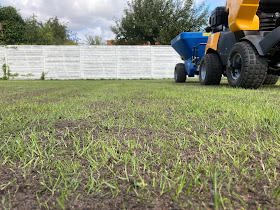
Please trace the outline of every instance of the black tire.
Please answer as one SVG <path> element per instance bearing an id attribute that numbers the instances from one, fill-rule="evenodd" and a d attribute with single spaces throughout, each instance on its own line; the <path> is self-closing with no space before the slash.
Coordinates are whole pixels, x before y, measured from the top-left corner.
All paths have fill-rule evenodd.
<path id="1" fill-rule="evenodd" d="M 256 50 L 250 43 L 246 42 L 239 42 L 234 45 L 229 55 L 226 73 L 227 73 L 228 83 L 229 81 L 230 86 L 238 88 L 252 89 L 256 89 L 262 85 L 267 73 L 267 67 L 268 65 L 266 57 L 261 57 Z"/>
<path id="2" fill-rule="evenodd" d="M 263 83 L 263 85 L 274 85 L 278 82 L 279 76 L 278 75 L 268 74 L 267 74 Z"/>
<path id="3" fill-rule="evenodd" d="M 204 55 L 201 61 L 199 72 L 199 80 L 201 85 L 219 85 L 222 77 L 222 62 L 220 58 L 217 54 L 213 53 L 209 53 Z"/>
<path id="4" fill-rule="evenodd" d="M 186 80 L 187 74 L 185 70 L 185 67 L 183 63 L 178 63 L 175 68 L 174 73 L 174 78 L 176 83 L 184 83 Z"/>

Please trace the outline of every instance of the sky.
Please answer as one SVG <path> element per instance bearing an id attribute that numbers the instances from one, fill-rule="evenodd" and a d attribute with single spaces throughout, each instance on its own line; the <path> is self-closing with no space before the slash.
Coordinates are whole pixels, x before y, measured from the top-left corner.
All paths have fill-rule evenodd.
<path id="1" fill-rule="evenodd" d="M 0 0 L 0 6 L 12 6 L 18 9 L 20 13 L 24 19 L 34 14 L 37 16 L 37 19 L 44 22 L 51 17 L 57 16 L 60 21 L 67 24 L 68 28 L 72 31 L 77 34 L 77 38 L 79 38 L 83 43 L 85 40 L 85 36 L 92 36 L 97 35 L 101 36 L 105 40 L 109 40 L 114 39 L 114 34 L 110 31 L 110 26 L 114 25 L 116 19 L 120 19 L 122 17 L 124 8 L 126 7 L 128 0 Z M 213 9 L 217 6 L 224 6 L 227 0 L 207 0 L 207 4 L 209 4 L 211 9 Z M 198 4 L 201 0 L 196 0 Z"/>

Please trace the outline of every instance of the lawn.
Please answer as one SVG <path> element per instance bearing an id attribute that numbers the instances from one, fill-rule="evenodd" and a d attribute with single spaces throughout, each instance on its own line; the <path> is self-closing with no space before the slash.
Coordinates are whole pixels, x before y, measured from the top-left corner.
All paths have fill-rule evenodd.
<path id="1" fill-rule="evenodd" d="M 280 209 L 280 114 L 279 110 L 280 98 L 280 86 L 264 86 L 256 90 L 232 89 L 225 80 L 220 86 L 200 86 L 197 80 L 189 80 L 183 84 L 176 84 L 171 80 L 88 80 L 78 81 L 0 81 L 0 208 L 7 209 L 128 209 L 198 209 L 259 209 Z"/>

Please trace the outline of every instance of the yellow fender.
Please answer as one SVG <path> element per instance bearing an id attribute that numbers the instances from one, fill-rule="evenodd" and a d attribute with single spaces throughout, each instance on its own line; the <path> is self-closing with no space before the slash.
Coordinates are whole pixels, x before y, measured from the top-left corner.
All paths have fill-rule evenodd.
<path id="1" fill-rule="evenodd" d="M 259 30 L 259 18 L 256 14 L 259 7 L 259 4 L 260 0 L 227 0 L 226 6 L 226 10 L 229 14 L 229 26 L 231 31 L 233 32 L 245 30 Z"/>
<path id="2" fill-rule="evenodd" d="M 221 33 L 219 32 L 217 33 L 215 33 L 211 35 L 208 39 L 207 45 L 206 46 L 205 53 L 207 53 L 209 49 L 211 49 L 215 51 L 217 51 L 218 44 L 220 36 Z"/>

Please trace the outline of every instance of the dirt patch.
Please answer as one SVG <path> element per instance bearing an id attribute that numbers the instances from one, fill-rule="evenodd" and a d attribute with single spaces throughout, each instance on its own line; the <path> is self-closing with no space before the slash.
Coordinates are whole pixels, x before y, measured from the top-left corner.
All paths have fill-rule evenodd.
<path id="1" fill-rule="evenodd" d="M 180 196 L 175 199 L 172 188 L 163 194 L 159 187 L 154 188 L 153 184 L 160 186 L 163 170 L 170 171 L 166 179 L 170 184 L 181 175 L 185 174 L 186 180 L 193 182 L 192 172 L 188 173 L 174 165 L 160 161 L 160 158 L 173 160 L 178 154 L 182 166 L 195 163 L 199 164 L 204 157 L 201 150 L 207 151 L 208 148 L 200 145 L 189 132 L 183 130 L 170 133 L 145 128 L 123 129 L 110 128 L 94 124 L 90 118 L 85 120 L 69 121 L 62 120 L 52 125 L 50 129 L 42 136 L 41 147 L 47 148 L 43 151 L 50 152 L 49 143 L 52 139 L 57 140 L 55 151 L 67 151 L 62 154 L 58 154 L 51 159 L 54 165 L 41 165 L 34 168 L 10 167 L 5 165 L 0 168 L 1 186 L 0 196 L 5 198 L 3 206 L 24 209 L 35 209 L 46 208 L 46 204 L 51 208 L 61 208 L 56 200 L 61 198 L 61 192 L 57 189 L 53 192 L 47 186 L 53 186 L 46 174 L 50 174 L 53 180 L 59 179 L 60 173 L 55 169 L 57 160 L 64 160 L 68 163 L 72 161 L 79 163 L 79 186 L 74 190 L 68 193 L 64 202 L 65 208 L 86 209 L 119 209 L 124 207 L 128 209 L 177 209 L 202 207 L 211 209 L 215 208 L 214 200 L 216 193 L 213 188 L 214 182 L 203 168 L 199 169 L 200 179 L 199 184 L 188 183 L 185 185 L 191 187 L 191 193 L 187 187 L 183 188 Z M 239 169 L 232 165 L 232 173 L 237 173 L 240 180 L 230 180 L 230 189 L 226 186 L 219 188 L 219 194 L 230 200 L 229 204 L 225 202 L 225 207 L 242 208 L 245 202 L 248 208 L 256 209 L 260 205 L 272 209 L 278 207 L 277 201 L 265 193 L 273 184 L 263 177 L 248 187 L 247 182 L 253 181 L 241 173 Z M 110 185 L 116 184 L 119 191 L 103 183 L 99 191 L 88 191 L 89 171 L 93 164 L 84 156 L 70 158 L 77 149 L 77 143 L 82 149 L 85 136 L 89 136 L 93 144 L 99 145 L 94 154 L 101 154 L 95 157 L 96 163 L 106 162 L 93 174 L 93 178 L 107 180 Z M 143 169 L 147 166 L 139 161 L 138 166 L 138 171 L 135 175 L 131 166 L 125 170 L 126 164 L 120 160 L 125 155 L 136 157 L 151 164 L 148 171 Z M 106 152 L 97 142 L 101 141 L 105 142 L 111 140 L 116 142 L 109 144 L 114 154 Z M 222 162 L 216 154 L 205 158 L 209 166 Z M 188 139 L 185 147 L 173 143 L 178 140 L 179 135 L 181 140 Z M 137 184 L 141 181 L 138 177 L 146 181 L 147 187 L 141 187 Z M 151 156 L 141 159 L 149 147 Z M 131 139 L 137 142 L 135 149 L 130 147 Z M 128 180 L 116 179 L 116 176 L 125 178 L 129 174 Z M 254 158 L 261 159 L 261 154 L 256 153 Z M 255 176 L 253 169 L 250 175 Z M 250 165 L 255 163 L 252 158 Z M 75 146 L 72 140 L 75 136 Z M 21 163 L 14 162 L 15 166 Z M 69 179 L 75 179 L 74 175 Z M 222 131 L 220 136 L 225 135 Z M 153 157 L 157 154 L 157 159 Z M 251 167 L 256 167 L 257 163 Z M 113 180 L 118 180 L 115 184 Z"/>
<path id="2" fill-rule="evenodd" d="M 94 96 L 83 98 L 83 92 L 58 89 L 28 92 L 20 96 L 40 105 L 51 105 L 59 100 L 51 118 L 39 118 L 35 121 L 30 120 L 23 124 L 22 118 L 17 116 L 10 121 L 5 121 L 1 126 L 6 128 L 13 124 L 14 128 L 0 134 L 3 139 L 0 152 L 0 189 L 1 207 L 19 209 L 125 209 L 213 209 L 222 208 L 243 209 L 256 209 L 260 208 L 279 209 L 280 187 L 278 182 L 280 173 L 277 132 L 278 121 L 264 119 L 261 127 L 256 123 L 256 130 L 252 130 L 244 124 L 242 115 L 236 115 L 214 101 L 208 102 L 209 107 L 198 106 L 205 101 L 189 100 L 169 92 L 151 91 L 155 88 L 139 91 L 134 88 L 133 93 L 127 92 L 128 98 L 117 90 L 105 90 L 96 94 L 97 89 L 92 89 Z M 245 97 L 239 98 L 233 97 L 228 98 L 246 103 L 254 101 Z M 182 84 L 195 89 L 199 82 Z M 73 109 L 60 114 L 68 104 Z M 18 113 L 25 117 L 26 107 Z M 11 100 L 18 101 L 17 95 L 13 95 Z M 34 116 L 41 110 L 33 109 Z M 274 128 L 275 134 L 271 133 L 270 128 Z M 173 88 L 179 86 L 170 82 Z M 72 115 L 71 111 L 80 113 Z M 104 100 L 104 95 L 109 97 Z M 80 106 L 75 106 L 81 102 Z"/>

